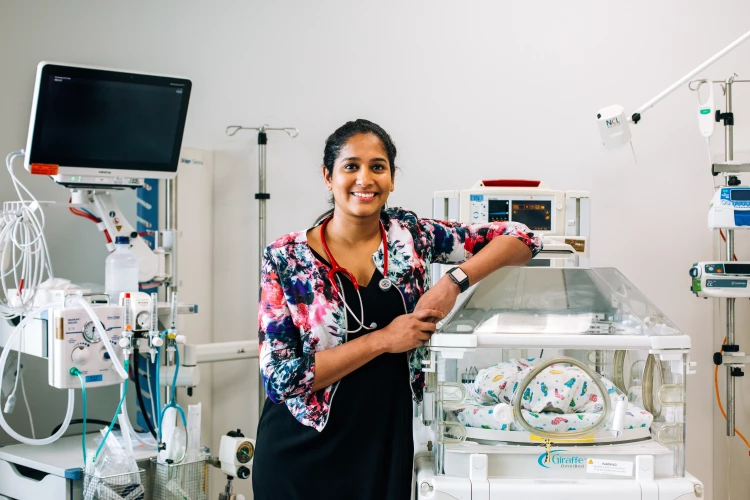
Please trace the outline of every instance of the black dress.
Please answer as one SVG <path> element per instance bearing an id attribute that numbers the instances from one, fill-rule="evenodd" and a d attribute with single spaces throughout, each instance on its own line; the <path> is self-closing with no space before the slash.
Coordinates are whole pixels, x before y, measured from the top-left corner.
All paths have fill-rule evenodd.
<path id="1" fill-rule="evenodd" d="M 259 423 L 253 466 L 253 487 L 255 500 L 348 500 L 406 500 L 410 499 L 413 456 L 412 417 L 412 402 L 407 353 L 383 354 L 341 379 L 332 400 L 327 424 L 321 432 L 299 423 L 284 404 L 274 404 L 267 398 Z M 367 287 L 360 286 L 366 326 L 375 321 L 378 329 L 385 327 L 396 317 L 406 312 L 399 293 L 394 287 L 384 292 L 377 285 L 383 274 L 376 270 Z M 342 276 L 340 280 L 349 306 L 359 318 L 360 310 L 359 301 L 351 281 Z M 349 330 L 355 330 L 359 323 L 347 312 Z M 368 332 L 363 329 L 357 333 L 350 333 L 348 339 L 352 340 Z"/>

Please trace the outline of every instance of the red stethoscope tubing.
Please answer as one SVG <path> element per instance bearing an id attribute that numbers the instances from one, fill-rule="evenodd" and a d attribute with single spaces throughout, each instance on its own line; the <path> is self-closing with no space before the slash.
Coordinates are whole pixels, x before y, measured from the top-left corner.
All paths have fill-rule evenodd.
<path id="1" fill-rule="evenodd" d="M 335 280 L 335 273 L 343 273 L 352 283 L 356 291 L 360 289 L 357 280 L 349 271 L 338 264 L 331 253 L 327 244 L 324 232 L 325 228 L 332 218 L 332 215 L 323 221 L 320 227 L 320 237 L 323 248 L 332 268 L 328 272 L 329 279 L 338 292 L 340 291 Z M 382 241 L 384 258 L 383 269 L 383 276 L 388 277 L 388 260 L 387 235 L 382 221 L 379 221 L 381 235 Z"/>

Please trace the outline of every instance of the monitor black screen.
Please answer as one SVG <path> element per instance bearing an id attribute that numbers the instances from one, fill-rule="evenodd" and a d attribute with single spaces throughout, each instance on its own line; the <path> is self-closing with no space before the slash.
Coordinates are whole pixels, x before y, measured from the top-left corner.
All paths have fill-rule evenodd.
<path id="1" fill-rule="evenodd" d="M 746 201 L 750 200 L 750 189 L 732 189 L 730 192 L 731 200 L 735 201 Z"/>
<path id="2" fill-rule="evenodd" d="M 509 220 L 509 200 L 494 200 L 490 199 L 488 202 L 489 211 L 488 212 L 488 222 L 505 222 Z"/>
<path id="3" fill-rule="evenodd" d="M 512 200 L 512 220 L 524 224 L 532 230 L 541 230 L 548 231 L 552 229 L 551 212 L 551 201 L 523 200 Z"/>
<path id="4" fill-rule="evenodd" d="M 192 82 L 184 79 L 84 68 L 53 65 L 44 65 L 40 76 L 34 127 L 31 143 L 29 163 L 57 164 L 62 166 L 173 172 L 177 169 Z"/>
<path id="5" fill-rule="evenodd" d="M 750 275 L 750 265 L 746 264 L 728 263 L 724 264 L 726 274 L 733 274 Z"/>

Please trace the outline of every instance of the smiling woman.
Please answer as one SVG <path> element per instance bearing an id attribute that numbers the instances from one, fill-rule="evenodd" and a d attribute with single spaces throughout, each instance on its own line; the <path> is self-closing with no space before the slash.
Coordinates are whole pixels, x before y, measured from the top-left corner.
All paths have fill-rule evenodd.
<path id="1" fill-rule="evenodd" d="M 328 190 L 333 192 L 334 200 L 338 200 L 338 208 L 340 212 L 355 216 L 366 216 L 378 211 L 384 206 L 389 194 L 394 190 L 394 176 L 380 138 L 371 133 L 360 133 L 351 137 L 341 149 L 339 158 L 335 161 L 333 168 L 323 166 L 323 172 Z"/>
<path id="2" fill-rule="evenodd" d="M 421 368 L 426 352 L 424 345 L 435 330 L 435 323 L 451 310 L 460 291 L 502 266 L 523 264 L 542 247 L 539 240 L 523 225 L 506 222 L 472 225 L 418 218 L 413 212 L 397 208 L 383 209 L 394 186 L 396 148 L 388 134 L 377 124 L 362 119 L 346 123 L 327 138 L 322 171 L 326 188 L 332 192 L 334 207 L 313 228 L 281 237 L 266 248 L 263 259 L 259 310 L 260 372 L 268 396 L 259 423 L 253 470 L 253 487 L 255 499 L 312 499 L 407 500 L 410 496 L 413 456 L 412 401 L 420 402 L 425 378 Z M 432 262 L 462 264 L 445 275 L 429 290 L 428 270 Z M 337 409 L 331 410 L 334 395 Z"/>
<path id="3" fill-rule="evenodd" d="M 335 207 L 336 203 L 346 203 L 350 196 L 356 196 L 360 202 L 370 202 L 379 209 L 385 206 L 388 196 L 394 190 L 396 147 L 387 132 L 375 123 L 362 119 L 345 123 L 326 140 L 322 170 L 327 189 L 333 192 L 332 203 Z M 355 174 L 367 169 L 372 175 L 373 185 L 361 186 L 352 185 L 357 181 Z M 334 214 L 335 208 L 333 208 L 318 218 L 318 222 Z M 334 171 L 341 172 L 333 181 Z M 369 175 L 362 179 L 367 183 Z M 387 182 L 387 189 L 382 190 Z M 353 191 L 346 191 L 347 187 Z"/>

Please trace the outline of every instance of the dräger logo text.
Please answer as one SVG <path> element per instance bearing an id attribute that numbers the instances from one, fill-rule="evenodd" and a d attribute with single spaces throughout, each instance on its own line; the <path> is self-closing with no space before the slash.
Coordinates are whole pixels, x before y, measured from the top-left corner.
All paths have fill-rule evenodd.
<path id="1" fill-rule="evenodd" d="M 181 157 L 180 162 L 186 164 L 192 164 L 190 163 L 197 165 L 203 165 L 204 163 L 202 160 L 194 159 L 183 157 Z"/>
<path id="2" fill-rule="evenodd" d="M 585 459 L 578 456 L 564 456 L 559 454 L 567 452 L 565 450 L 552 450 L 550 453 L 550 463 L 545 462 L 547 454 L 546 452 L 541 454 L 538 459 L 538 463 L 541 467 L 550 469 L 552 465 L 561 468 L 579 468 L 583 469 L 585 466 Z"/>

